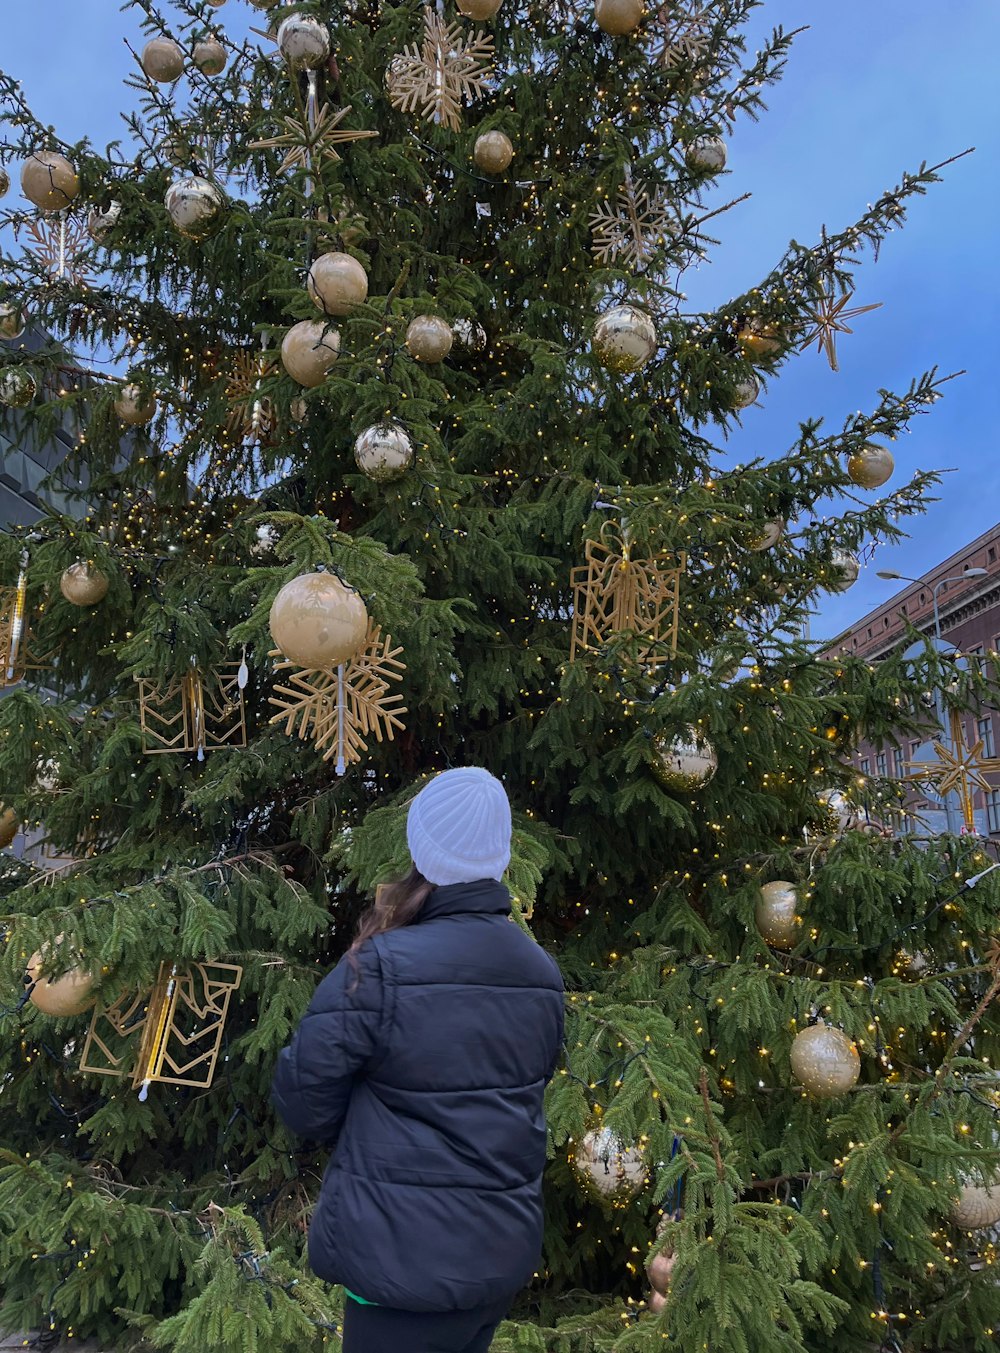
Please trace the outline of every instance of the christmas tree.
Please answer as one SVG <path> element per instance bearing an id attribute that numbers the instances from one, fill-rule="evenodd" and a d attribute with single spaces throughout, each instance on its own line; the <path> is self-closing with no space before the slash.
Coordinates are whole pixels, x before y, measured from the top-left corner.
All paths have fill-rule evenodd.
<path id="1" fill-rule="evenodd" d="M 785 454 L 734 466 L 725 434 L 801 349 L 818 342 L 830 361 L 853 313 L 854 275 L 938 175 L 924 166 L 881 195 L 857 222 L 788 253 L 714 313 L 688 312 L 680 281 L 712 247 L 707 201 L 742 119 L 757 116 L 791 46 L 780 30 L 752 56 L 743 35 L 755 2 L 462 0 L 436 7 L 226 0 L 131 0 L 121 21 L 136 55 L 127 140 L 100 151 L 79 127 L 41 126 L 13 72 L 0 76 L 5 122 L 0 392 L 5 435 L 71 433 L 76 500 L 0 537 L 1 832 L 37 826 L 45 847 L 3 867 L 3 1037 L 0 1041 L 0 1326 L 99 1336 L 117 1348 L 315 1349 L 336 1341 L 343 1296 L 309 1276 L 302 1247 L 325 1153 L 285 1135 L 267 1104 L 271 1070 L 319 979 L 344 951 L 376 884 L 405 869 L 405 807 L 427 776 L 448 765 L 485 764 L 505 781 L 516 813 L 510 884 L 517 921 L 560 958 L 568 987 L 566 1062 L 550 1088 L 547 1252 L 494 1343 L 498 1350 L 992 1350 L 1000 1320 L 993 1234 L 999 1215 L 997 887 L 980 840 L 900 832 L 901 789 L 849 770 L 852 741 L 926 734 L 930 687 L 956 712 L 995 700 L 997 671 L 964 670 L 931 648 L 911 661 L 828 660 L 803 634 L 809 610 L 927 503 L 933 473 L 891 486 L 893 440 L 939 396 L 934 372 L 830 430 L 805 420 Z"/>

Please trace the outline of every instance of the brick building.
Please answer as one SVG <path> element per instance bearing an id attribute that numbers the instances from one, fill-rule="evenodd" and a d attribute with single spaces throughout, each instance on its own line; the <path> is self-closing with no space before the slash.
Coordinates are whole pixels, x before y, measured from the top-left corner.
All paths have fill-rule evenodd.
<path id="1" fill-rule="evenodd" d="M 936 583 L 941 637 L 945 645 L 973 660 L 986 654 L 1000 652 L 1000 522 L 931 569 L 841 634 L 827 649 L 827 655 L 850 654 L 876 663 L 904 642 L 907 623 L 932 638 L 935 632 L 933 596 Z M 908 737 L 900 748 L 879 747 L 862 740 L 854 759 L 860 773 L 897 778 L 907 772 L 902 763 L 916 755 L 922 740 Z M 982 738 L 984 756 L 995 756 L 1000 748 L 1000 710 L 982 708 L 964 716 L 964 737 L 969 747 Z M 986 794 L 979 790 L 974 796 L 977 829 L 1000 840 L 1000 772 L 986 776 L 996 787 Z M 944 829 L 942 802 L 916 790 L 909 803 L 932 829 Z M 985 569 L 985 576 L 964 576 L 970 569 Z"/>

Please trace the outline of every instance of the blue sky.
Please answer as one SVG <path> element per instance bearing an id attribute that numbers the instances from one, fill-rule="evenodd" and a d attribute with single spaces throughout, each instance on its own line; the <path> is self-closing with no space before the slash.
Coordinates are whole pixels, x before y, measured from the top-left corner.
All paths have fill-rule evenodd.
<path id="1" fill-rule="evenodd" d="M 729 172 L 720 182 L 719 199 L 750 191 L 753 198 L 713 224 L 722 243 L 709 262 L 685 278 L 692 306 L 708 308 L 748 288 L 769 270 L 791 237 L 810 243 L 825 222 L 832 230 L 853 221 L 905 169 L 940 161 L 974 144 L 977 153 L 947 170 L 944 181 L 911 207 L 908 225 L 889 239 L 877 265 L 866 259 L 857 276 L 857 304 L 882 300 L 883 309 L 858 318 L 854 333 L 838 343 L 841 371 L 834 374 L 812 349 L 790 360 L 730 444 L 736 459 L 776 454 L 793 442 L 800 419 L 823 415 L 835 428 L 849 412 L 870 407 L 878 387 L 901 389 L 928 367 L 968 373 L 950 385 L 945 399 L 896 444 L 896 484 L 916 468 L 953 468 L 929 514 L 911 525 L 911 539 L 895 549 L 883 548 L 852 590 L 825 602 L 812 632 L 832 635 L 894 592 L 896 586 L 874 578 L 876 568 L 920 573 L 1000 518 L 1000 460 L 995 451 L 999 360 L 996 240 L 1000 204 L 1000 122 L 990 99 L 1000 47 L 1000 5 L 991 0 L 765 0 L 750 29 L 754 43 L 774 25 L 810 28 L 795 41 L 784 81 L 766 94 L 769 107 L 758 124 L 740 121 L 729 147 Z M 119 0 L 42 0 L 23 6 L 4 4 L 0 65 L 20 78 L 32 109 L 69 141 L 88 134 L 100 146 L 121 133 L 120 110 L 132 94 L 120 84 L 132 64 L 122 36 L 140 39 L 136 14 L 119 10 Z M 262 17 L 243 0 L 229 0 L 215 17 L 234 33 Z"/>

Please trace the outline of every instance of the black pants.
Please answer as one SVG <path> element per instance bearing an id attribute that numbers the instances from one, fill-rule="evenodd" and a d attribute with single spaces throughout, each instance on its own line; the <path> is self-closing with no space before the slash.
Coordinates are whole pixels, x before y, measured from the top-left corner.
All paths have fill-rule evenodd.
<path id="1" fill-rule="evenodd" d="M 497 1327 L 506 1314 L 510 1303 L 443 1313 L 417 1313 L 386 1307 L 365 1305 L 346 1299 L 345 1307 L 343 1353 L 487 1353 Z"/>

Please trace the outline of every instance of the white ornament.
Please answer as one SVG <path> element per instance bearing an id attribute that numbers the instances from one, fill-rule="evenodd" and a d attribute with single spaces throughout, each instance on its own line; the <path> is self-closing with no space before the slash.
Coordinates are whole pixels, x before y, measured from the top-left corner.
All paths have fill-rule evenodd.
<path id="1" fill-rule="evenodd" d="M 687 149 L 686 158 L 689 166 L 700 173 L 717 174 L 726 167 L 727 153 L 725 142 L 718 136 L 701 136 L 692 141 Z"/>
<path id="2" fill-rule="evenodd" d="M 848 590 L 858 579 L 860 571 L 860 563 L 856 556 L 845 550 L 837 548 L 833 551 L 830 563 L 831 580 L 827 585 L 829 591 L 840 592 Z"/>
<path id="3" fill-rule="evenodd" d="M 325 25 L 315 18 L 296 14 L 285 19 L 278 28 L 277 43 L 282 56 L 292 70 L 317 69 L 329 59 L 331 49 L 330 34 Z"/>
<path id="4" fill-rule="evenodd" d="M 112 231 L 117 224 L 121 216 L 123 208 L 121 203 L 113 200 L 104 208 L 93 208 L 88 215 L 88 230 L 93 240 L 99 243 Z"/>
<path id="5" fill-rule="evenodd" d="M 367 477 L 378 483 L 390 482 L 404 476 L 413 461 L 414 453 L 412 442 L 402 426 L 394 422 L 387 422 L 371 426 L 359 435 L 355 443 L 355 458 L 359 468 Z"/>

